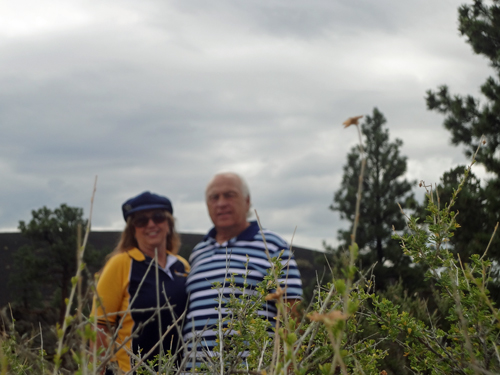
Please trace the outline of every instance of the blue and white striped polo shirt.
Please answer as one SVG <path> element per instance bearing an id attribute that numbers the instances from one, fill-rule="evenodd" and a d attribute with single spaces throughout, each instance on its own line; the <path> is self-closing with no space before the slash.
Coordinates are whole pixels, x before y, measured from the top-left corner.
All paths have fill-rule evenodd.
<path id="1" fill-rule="evenodd" d="M 257 284 L 262 281 L 270 268 L 271 264 L 265 251 L 265 245 L 257 221 L 253 221 L 239 236 L 219 245 L 215 239 L 216 232 L 214 227 L 193 250 L 189 260 L 191 267 L 191 271 L 187 277 L 186 286 L 187 291 L 190 295 L 188 313 L 186 317 L 183 333 L 185 342 L 193 341 L 193 337 L 202 337 L 201 342 L 196 349 L 198 355 L 205 351 L 211 354 L 212 350 L 216 344 L 216 325 L 219 319 L 219 313 L 217 309 L 219 305 L 218 298 L 221 293 L 226 301 L 235 290 L 230 288 L 226 279 L 234 275 L 237 286 L 243 287 L 247 258 L 248 254 L 248 270 L 247 283 L 250 289 L 254 289 Z M 302 284 L 296 262 L 286 242 L 279 236 L 271 231 L 263 230 L 268 250 L 271 258 L 278 257 L 282 250 L 281 262 L 284 266 L 284 274 L 279 280 L 281 287 L 287 286 L 285 299 L 302 299 Z M 269 302 L 258 314 L 271 319 L 278 314 L 274 303 Z M 219 290 L 211 288 L 216 281 L 223 285 Z M 221 313 L 223 318 L 228 314 L 222 305 Z M 191 351 L 193 344 L 188 344 Z"/>

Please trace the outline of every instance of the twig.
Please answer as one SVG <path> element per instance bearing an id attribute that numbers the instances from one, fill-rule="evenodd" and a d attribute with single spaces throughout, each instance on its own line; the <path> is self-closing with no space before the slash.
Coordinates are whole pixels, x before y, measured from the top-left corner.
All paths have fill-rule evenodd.
<path id="1" fill-rule="evenodd" d="M 224 363 L 223 359 L 224 353 L 223 349 L 224 342 L 222 328 L 223 328 L 222 317 L 222 300 L 224 296 L 225 287 L 228 274 L 230 265 L 230 261 L 232 253 L 232 248 L 229 250 L 226 246 L 226 266 L 224 278 L 224 281 L 222 285 L 222 289 L 218 296 L 219 299 L 218 304 L 219 302 L 218 315 L 220 324 L 219 325 L 219 333 L 220 341 L 219 339 L 220 359 L 220 373 L 223 374 L 224 372 Z M 228 258 L 228 250 L 230 251 Z"/>
<path id="2" fill-rule="evenodd" d="M 356 129 L 357 127 L 360 140 L 360 144 L 359 144 L 361 152 L 362 161 L 361 162 L 361 168 L 358 180 L 358 189 L 357 193 L 355 215 L 351 237 L 351 245 L 355 244 L 356 235 L 357 227 L 359 223 L 359 216 L 361 197 L 363 184 L 364 172 L 366 164 L 366 158 L 362 144 L 361 133 L 358 125 L 356 123 Z"/>
<path id="3" fill-rule="evenodd" d="M 56 357 L 58 360 L 54 366 L 53 375 L 57 374 L 62 359 L 61 358 L 64 338 L 64 334 L 67 328 L 68 324 L 68 318 L 70 315 L 71 306 L 73 301 L 76 289 L 76 285 L 73 283 L 70 296 L 68 300 L 65 313 L 65 317 L 58 341 L 58 347 L 56 353 Z M 83 258 L 85 247 L 87 243 L 90 230 L 94 199 L 96 190 L 97 176 L 95 178 L 90 207 L 89 216 L 87 224 L 87 229 L 84 240 L 77 262 L 77 272 L 75 276 L 77 279 L 81 277 Z"/>
<path id="4" fill-rule="evenodd" d="M 254 210 L 256 215 L 256 219 L 263 239 L 264 244 L 265 252 L 271 265 L 271 271 L 275 277 L 277 282 L 277 278 L 274 271 L 275 268 L 270 255 L 265 237 L 262 226 L 261 227 L 260 219 L 256 210 Z M 273 373 L 276 362 L 279 349 L 279 335 L 275 333 L 274 338 L 274 348 L 273 353 L 270 370 L 271 375 Z M 275 332 L 278 332 L 279 326 L 279 308 L 278 311 L 278 316 L 276 320 L 276 327 Z"/>
<path id="5" fill-rule="evenodd" d="M 243 374 L 258 375 L 262 375 L 262 372 L 258 371 L 248 370 L 234 370 L 229 373 L 231 374 Z"/>
<path id="6" fill-rule="evenodd" d="M 82 277 L 78 277 L 77 284 L 77 319 L 78 325 L 82 325 L 82 305 L 83 307 L 82 298 Z M 82 228 L 81 223 L 77 223 L 77 267 L 80 268 L 83 262 L 83 257 L 79 254 L 83 251 L 82 248 Z M 81 367 L 83 375 L 86 375 L 88 369 L 86 365 L 85 367 L 86 360 L 83 359 L 87 356 L 86 347 L 86 340 L 83 339 L 84 336 L 82 336 L 82 340 L 80 340 L 80 358 L 82 365 Z"/>
<path id="7" fill-rule="evenodd" d="M 41 344 L 41 350 L 40 348 L 41 353 L 41 357 L 42 361 L 41 360 L 42 370 L 42 375 L 45 371 L 44 370 L 44 348 L 43 337 L 43 333 L 41 325 L 41 322 L 39 321 L 40 336 Z M 1 352 L 1 348 L 0 350 Z"/>
<path id="8" fill-rule="evenodd" d="M 157 317 L 158 321 L 158 337 L 162 337 L 161 315 L 160 312 L 160 295 L 159 274 L 158 251 L 158 247 L 155 247 L 155 256 L 154 261 L 156 266 L 155 269 L 155 273 L 156 295 L 156 311 L 155 313 Z M 158 357 L 158 368 L 161 368 L 161 363 L 163 352 L 163 339 L 161 339 L 159 343 L 160 347 L 159 351 L 160 355 Z"/>
<path id="9" fill-rule="evenodd" d="M 498 229 L 499 223 L 498 221 L 495 227 L 492 235 L 491 236 L 490 240 L 484 253 L 480 259 L 481 260 L 485 257 L 496 233 Z"/>
<path id="10" fill-rule="evenodd" d="M 468 332 L 468 323 L 465 318 L 463 314 L 460 295 L 459 287 L 458 282 L 456 286 L 455 283 L 451 283 L 453 290 L 453 295 L 456 305 L 455 309 L 459 318 L 460 323 L 463 335 L 465 339 L 465 346 L 470 355 L 470 359 L 472 363 L 470 365 L 471 367 L 476 365 L 476 360 Z M 458 269 L 455 271 L 458 273 Z M 452 273 L 451 269 L 449 272 Z M 477 374 L 475 370 L 473 371 Z M 457 276 L 458 279 L 458 274 Z"/>

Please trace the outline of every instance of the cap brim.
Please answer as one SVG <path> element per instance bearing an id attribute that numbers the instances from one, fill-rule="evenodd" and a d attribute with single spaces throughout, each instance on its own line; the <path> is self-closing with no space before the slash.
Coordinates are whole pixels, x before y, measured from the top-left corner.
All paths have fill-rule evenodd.
<path id="1" fill-rule="evenodd" d="M 132 209 L 126 212 L 126 215 L 124 215 L 125 220 L 132 214 L 136 212 L 154 209 L 162 209 L 166 211 L 170 212 L 169 208 L 167 206 L 163 205 L 153 204 L 149 204 L 151 205 L 145 205 L 138 207 Z"/>

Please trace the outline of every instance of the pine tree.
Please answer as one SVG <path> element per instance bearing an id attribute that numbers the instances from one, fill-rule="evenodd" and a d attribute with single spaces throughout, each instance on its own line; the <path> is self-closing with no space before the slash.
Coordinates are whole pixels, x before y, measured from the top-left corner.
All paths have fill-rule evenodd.
<path id="1" fill-rule="evenodd" d="M 472 232 L 462 236 L 469 238 L 475 237 L 478 242 L 473 248 L 482 253 L 486 247 L 495 225 L 500 219 L 500 0 L 488 1 L 489 5 L 482 0 L 475 0 L 472 5 L 462 5 L 459 9 L 459 31 L 471 46 L 474 52 L 489 59 L 494 75 L 489 77 L 480 88 L 481 98 L 476 98 L 470 95 L 463 96 L 450 94 L 447 86 L 443 85 L 435 92 L 428 90 L 426 100 L 428 109 L 445 114 L 444 126 L 451 132 L 451 140 L 454 145 L 464 145 L 465 153 L 469 158 L 475 152 L 483 135 L 486 141 L 477 156 L 477 161 L 482 164 L 493 176 L 487 180 L 484 188 L 475 192 L 481 195 L 481 204 L 484 209 L 480 217 L 475 218 L 486 224 L 481 229 L 481 236 L 474 236 L 474 225 L 468 226 L 462 225 L 461 232 Z M 496 260 L 500 260 L 500 238 L 497 234 L 495 241 L 490 248 L 490 256 Z M 470 249 L 465 241 L 460 247 L 464 251 L 463 255 L 470 255 Z M 455 246 L 459 246 L 458 237 Z"/>
<path id="2" fill-rule="evenodd" d="M 475 0 L 473 5 L 464 5 L 459 8 L 459 32 L 467 38 L 467 42 L 471 45 L 475 53 L 482 55 L 490 60 L 490 66 L 494 69 L 495 76 L 487 79 L 480 89 L 484 97 L 482 101 L 470 95 L 464 97 L 459 95 L 450 95 L 447 86 L 443 85 L 435 92 L 428 90 L 426 99 L 428 108 L 446 114 L 444 125 L 452 134 L 452 144 L 457 145 L 463 144 L 466 148 L 466 155 L 470 157 L 475 152 L 482 134 L 486 136 L 487 142 L 476 160 L 482 163 L 488 171 L 500 176 L 500 159 L 496 152 L 500 145 L 500 4 L 500 0 L 493 0 L 491 6 L 486 6 L 482 0 Z"/>
<path id="3" fill-rule="evenodd" d="M 32 211 L 32 219 L 27 223 L 23 221 L 19 221 L 19 228 L 23 236 L 30 240 L 30 244 L 19 248 L 14 254 L 14 271 L 11 277 L 10 284 L 14 286 L 17 291 L 17 300 L 22 303 L 25 308 L 30 308 L 44 302 L 53 302 L 59 310 L 61 320 L 64 316 L 66 305 L 65 299 L 69 297 L 71 285 L 71 278 L 76 274 L 77 228 L 80 224 L 84 229 L 87 221 L 83 219 L 83 209 L 62 204 L 59 208 L 52 210 L 46 207 Z M 88 263 L 100 263 L 103 257 L 94 251 L 87 251 L 85 258 Z"/>
<path id="4" fill-rule="evenodd" d="M 363 184 L 363 188 L 356 241 L 359 245 L 362 267 L 366 268 L 377 262 L 375 273 L 377 286 L 383 288 L 401 278 L 410 280 L 418 270 L 410 267 L 411 260 L 403 254 L 397 242 L 392 240 L 393 228 L 398 231 L 404 230 L 405 220 L 398 205 L 408 208 L 415 208 L 416 204 L 412 190 L 412 186 L 416 185 L 416 181 L 411 182 L 403 178 L 406 171 L 407 164 L 405 156 L 400 155 L 401 140 L 397 139 L 391 143 L 389 136 L 389 130 L 384 127 L 386 120 L 381 112 L 375 108 L 372 116 L 367 116 L 361 127 L 367 161 Z M 357 146 L 352 148 L 347 157 L 347 164 L 343 167 L 344 173 L 340 189 L 336 192 L 330 209 L 340 212 L 340 217 L 354 223 L 356 198 L 360 169 L 360 151 Z M 338 231 L 338 237 L 343 247 L 349 245 L 351 229 Z"/>

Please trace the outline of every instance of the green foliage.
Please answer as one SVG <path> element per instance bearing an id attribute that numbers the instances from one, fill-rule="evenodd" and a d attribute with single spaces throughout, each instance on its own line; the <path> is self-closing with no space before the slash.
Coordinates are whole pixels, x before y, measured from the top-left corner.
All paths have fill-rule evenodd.
<path id="1" fill-rule="evenodd" d="M 337 279 L 322 287 L 317 288 L 313 303 L 300 319 L 297 315 L 290 313 L 277 282 L 282 272 L 282 265 L 279 258 L 272 259 L 273 267 L 265 278 L 254 291 L 250 291 L 247 284 L 245 288 L 237 288 L 232 277 L 228 278 L 226 287 L 234 288 L 235 292 L 222 306 L 232 312 L 218 324 L 218 356 L 210 358 L 203 368 L 209 374 L 220 374 L 220 362 L 222 357 L 224 373 L 228 374 L 246 370 L 261 374 L 330 374 L 338 370 L 344 373 L 378 373 L 379 362 L 388 354 L 377 347 L 379 342 L 372 338 L 366 339 L 360 337 L 367 301 L 370 297 L 369 291 L 372 284 L 360 278 L 353 287 L 352 284 L 356 268 L 349 265 L 355 262 L 357 247 L 353 246 L 344 268 L 346 272 L 346 279 Z M 275 301 L 278 311 L 277 319 L 273 324 L 256 313 L 267 301 Z M 213 285 L 217 289 L 223 285 Z M 246 358 L 242 358 L 242 353 L 246 353 Z"/>
<path id="2" fill-rule="evenodd" d="M 268 320 L 258 315 L 258 311 L 263 308 L 266 302 L 265 298 L 272 290 L 277 288 L 276 280 L 273 275 L 267 275 L 262 282 L 258 284 L 254 291 L 250 290 L 245 278 L 243 288 L 237 287 L 234 275 L 229 275 L 226 286 L 234 290 L 228 301 L 223 304 L 221 308 L 228 309 L 232 312 L 216 325 L 219 332 L 216 342 L 220 345 L 214 349 L 217 354 L 223 352 L 224 358 L 224 366 L 229 372 L 235 369 L 253 368 L 258 369 L 264 364 L 271 363 L 272 351 L 265 348 L 272 348 L 273 342 L 268 333 L 272 326 Z M 218 361 L 220 354 L 208 368 L 220 366 Z M 274 264 L 280 274 L 283 266 L 275 260 Z M 240 353 L 248 350 L 248 357 L 244 361 Z M 218 289 L 223 286 L 215 284 L 213 289 Z"/>
<path id="3" fill-rule="evenodd" d="M 475 0 L 472 5 L 462 5 L 459 9 L 459 30 L 476 53 L 484 56 L 490 60 L 490 65 L 493 69 L 496 77 L 489 77 L 480 89 L 485 102 L 470 96 L 450 95 L 447 86 L 441 86 L 437 92 L 427 91 L 427 107 L 447 115 L 444 125 L 452 134 L 452 142 L 456 145 L 463 144 L 466 148 L 466 155 L 471 157 L 478 145 L 480 138 L 484 135 L 488 138 L 483 151 L 477 158 L 478 162 L 483 163 L 487 170 L 500 176 L 500 160 L 496 151 L 500 144 L 500 87 L 499 83 L 500 73 L 500 0 L 494 0 L 486 2 L 482 0 Z"/>
<path id="4" fill-rule="evenodd" d="M 33 308 L 44 302 L 51 302 L 60 310 L 60 323 L 62 321 L 66 307 L 65 301 L 69 296 L 69 292 L 71 288 L 71 278 L 76 274 L 77 258 L 77 228 L 86 226 L 87 222 L 83 218 L 83 209 L 75 207 L 71 207 L 63 204 L 58 208 L 52 210 L 46 207 L 32 211 L 32 218 L 29 222 L 19 221 L 19 228 L 22 235 L 30 240 L 30 244 L 19 248 L 14 254 L 13 270 L 10 282 L 17 292 L 14 297 L 26 308 Z M 103 256 L 91 249 L 86 252 L 85 261 L 91 265 L 101 263 Z M 42 294 L 45 298 L 41 298 Z"/>
<path id="5" fill-rule="evenodd" d="M 13 253 L 13 273 L 11 273 L 9 280 L 9 286 L 15 289 L 14 301 L 21 304 L 25 309 L 36 308 L 42 306 L 42 293 L 40 289 L 40 284 L 41 280 L 45 280 L 47 276 L 44 271 L 45 263 L 33 250 L 31 246 L 22 246 Z"/>
<path id="6" fill-rule="evenodd" d="M 11 334 L 0 334 L 0 375 L 10 374 L 21 375 L 37 375 L 42 374 L 52 366 L 45 360 L 46 353 L 43 347 L 34 347 L 33 342 L 38 335 L 34 333 L 33 337 L 29 337 L 25 336 L 21 337 L 15 333 L 14 326 L 14 322 L 10 328 Z"/>
<path id="7" fill-rule="evenodd" d="M 406 226 L 398 205 L 408 208 L 416 208 L 416 203 L 412 190 L 412 186 L 416 185 L 416 181 L 410 182 L 403 178 L 407 165 L 406 158 L 400 154 L 401 140 L 390 141 L 389 130 L 385 127 L 386 119 L 380 111 L 375 108 L 372 115 L 366 117 L 366 121 L 361 126 L 361 131 L 365 139 L 364 144 L 366 156 L 366 172 L 363 178 L 363 182 L 359 222 L 356 238 L 361 253 L 360 258 L 364 269 L 370 268 L 374 263 L 378 262 L 375 272 L 377 279 L 377 287 L 383 289 L 402 278 L 405 282 L 405 287 L 414 287 L 417 282 L 419 274 L 418 270 L 409 268 L 411 262 L 409 258 L 404 256 L 396 242 L 391 240 L 393 230 L 401 231 Z M 344 170 L 341 186 L 334 196 L 334 201 L 329 208 L 339 212 L 342 219 L 346 219 L 352 224 L 356 219 L 355 214 L 358 184 L 361 167 L 360 162 L 361 154 L 358 146 L 351 148 Z M 347 247 L 351 240 L 351 229 L 338 231 L 338 236 L 343 248 Z"/>
<path id="8" fill-rule="evenodd" d="M 487 218 L 488 214 L 487 202 L 485 198 L 485 192 L 480 180 L 471 172 L 470 172 L 458 195 L 454 204 L 454 210 L 457 214 L 456 219 L 461 228 L 457 231 L 455 231 L 453 236 L 449 238 L 450 249 L 456 254 L 460 255 L 462 260 L 468 262 L 470 257 L 474 254 L 478 254 L 484 252 L 490 240 L 492 228 L 488 226 L 486 220 L 478 220 L 478 218 Z M 441 183 L 437 187 L 438 197 L 440 202 L 449 202 L 452 198 L 454 192 L 464 176 L 465 166 L 459 166 L 445 173 L 441 179 Z M 497 252 L 493 251 L 489 253 L 490 257 L 496 257 Z M 425 215 L 423 215 L 422 219 L 425 219 Z"/>
<path id="9" fill-rule="evenodd" d="M 425 221 L 426 225 L 419 225 L 417 218 L 410 218 L 408 225 L 410 233 L 402 236 L 395 235 L 406 254 L 412 257 L 417 263 L 426 263 L 429 267 L 426 278 L 435 282 L 440 293 L 440 298 L 450 306 L 446 316 L 450 328 L 446 330 L 418 319 L 389 300 L 377 296 L 373 297 L 374 313 L 369 318 L 371 322 L 378 325 L 390 340 L 397 341 L 405 350 L 411 370 L 417 373 L 444 374 L 458 374 L 499 373 L 500 365 L 497 349 L 500 344 L 500 330 L 499 311 L 489 299 L 488 282 L 491 262 L 476 254 L 470 256 L 470 263 L 463 263 L 450 249 L 448 245 L 459 225 L 456 220 L 457 214 L 452 209 L 456 201 L 458 193 L 464 185 L 463 180 L 449 202 L 442 209 L 436 202 L 431 191 L 428 197 L 428 215 Z"/>

